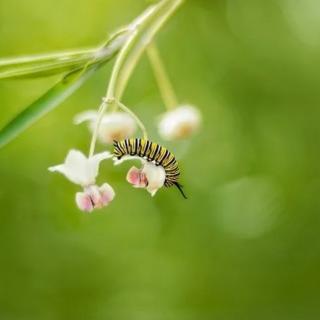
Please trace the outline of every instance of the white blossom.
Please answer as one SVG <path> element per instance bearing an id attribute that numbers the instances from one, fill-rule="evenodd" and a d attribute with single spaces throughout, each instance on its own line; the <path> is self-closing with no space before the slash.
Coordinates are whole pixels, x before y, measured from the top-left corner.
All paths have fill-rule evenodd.
<path id="1" fill-rule="evenodd" d="M 161 116 L 159 121 L 158 126 L 159 133 L 162 138 L 166 140 L 175 140 L 187 138 L 195 132 L 197 131 L 201 124 L 202 117 L 200 111 L 196 107 L 189 105 L 182 105 L 172 110 L 168 111 Z"/>
<path id="2" fill-rule="evenodd" d="M 109 184 L 105 183 L 100 187 L 94 185 L 84 188 L 84 192 L 80 192 L 76 193 L 76 203 L 79 209 L 83 211 L 90 212 L 94 209 L 102 208 L 107 205 L 114 199 L 115 193 L 112 187 Z"/>
<path id="3" fill-rule="evenodd" d="M 156 193 L 164 184 L 166 176 L 166 172 L 162 166 L 158 166 L 151 162 L 149 162 L 141 158 L 133 156 L 127 156 L 119 160 L 115 159 L 115 165 L 122 163 L 122 161 L 139 159 L 142 163 L 142 167 L 143 168 L 139 169 L 133 166 L 128 172 L 126 177 L 127 181 L 131 184 L 136 188 L 143 188 L 147 190 L 153 197 Z"/>
<path id="4" fill-rule="evenodd" d="M 98 133 L 98 138 L 100 142 L 107 144 L 112 144 L 114 140 L 119 141 L 133 136 L 137 128 L 135 120 L 128 114 L 124 112 L 115 112 L 111 113 L 108 113 L 104 115 L 101 121 Z M 92 133 L 95 129 L 98 117 L 98 112 L 93 110 L 89 110 L 84 112 L 77 115 L 74 119 L 74 124 L 80 124 L 84 122 L 88 122 L 88 127 Z"/>
<path id="5" fill-rule="evenodd" d="M 76 184 L 82 186 L 84 192 L 78 192 L 76 195 L 76 203 L 81 210 L 90 212 L 94 209 L 103 207 L 109 204 L 113 199 L 115 195 L 114 191 L 110 185 L 106 183 L 99 187 L 95 184 L 99 169 L 100 162 L 105 159 L 111 158 L 112 154 L 109 152 L 100 153 L 88 158 L 81 152 L 77 150 L 70 150 L 66 158 L 64 163 L 59 165 L 50 167 L 48 171 L 54 172 L 58 172 L 64 175 L 67 179 Z"/>

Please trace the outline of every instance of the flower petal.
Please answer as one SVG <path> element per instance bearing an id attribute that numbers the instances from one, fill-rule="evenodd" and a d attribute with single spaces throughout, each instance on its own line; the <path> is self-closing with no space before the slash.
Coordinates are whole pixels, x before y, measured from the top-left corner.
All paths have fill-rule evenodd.
<path id="1" fill-rule="evenodd" d="M 100 199 L 101 197 L 99 189 L 97 185 L 92 185 L 88 187 L 87 187 L 84 189 L 86 194 L 90 197 L 92 203 L 94 208 L 100 207 Z"/>
<path id="2" fill-rule="evenodd" d="M 102 208 L 110 203 L 113 199 L 115 195 L 115 193 L 113 189 L 109 184 L 106 183 L 99 187 L 96 185 L 88 186 L 90 187 L 85 188 L 85 194 L 87 194 L 90 198 L 94 209 L 97 209 Z"/>
<path id="3" fill-rule="evenodd" d="M 115 197 L 115 193 L 113 188 L 107 183 L 104 183 L 99 189 L 101 196 L 101 201 L 104 206 L 108 205 L 114 198 Z"/>
<path id="4" fill-rule="evenodd" d="M 114 140 L 122 140 L 131 137 L 137 129 L 137 125 L 133 117 L 128 114 L 124 112 L 111 112 L 113 113 L 108 113 L 103 116 L 100 125 L 98 133 L 98 137 L 101 142 L 108 144 L 112 144 Z M 98 117 L 99 113 L 94 110 L 88 110 L 76 115 L 73 121 L 75 124 L 79 124 L 85 122 L 85 121 L 89 122 L 89 128 L 92 132 L 95 130 Z"/>
<path id="5" fill-rule="evenodd" d="M 127 181 L 135 187 L 138 188 L 144 188 L 147 186 L 148 182 L 146 176 L 142 171 L 142 169 L 139 169 L 133 166 L 128 172 L 126 177 Z"/>
<path id="6" fill-rule="evenodd" d="M 196 108 L 192 106 L 188 105 L 180 106 L 173 110 L 165 113 L 161 118 L 158 125 L 159 133 L 165 140 L 171 140 L 187 138 L 196 131 L 199 127 L 201 123 L 201 116 L 200 111 Z"/>
<path id="7" fill-rule="evenodd" d="M 147 162 L 147 164 L 146 162 L 142 171 L 146 176 L 148 183 L 146 189 L 153 197 L 155 194 L 164 184 L 166 176 L 166 173 L 163 167 L 154 165 L 153 163 Z"/>
<path id="8" fill-rule="evenodd" d="M 78 125 L 84 122 L 89 121 L 93 121 L 95 122 L 98 116 L 98 112 L 94 110 L 89 110 L 85 111 L 76 115 L 73 120 L 73 123 L 77 125 Z"/>
<path id="9" fill-rule="evenodd" d="M 105 152 L 97 154 L 92 157 L 88 159 L 83 153 L 77 150 L 70 150 L 65 160 L 65 163 L 57 166 L 50 167 L 48 171 L 55 172 L 59 172 L 66 176 L 70 181 L 76 184 L 80 185 L 84 187 L 94 184 L 96 177 L 98 173 L 99 167 L 100 162 L 105 159 L 112 158 L 112 154 L 109 152 Z"/>
<path id="10" fill-rule="evenodd" d="M 115 193 L 113 189 L 109 184 L 106 183 L 99 187 L 96 185 L 92 185 L 84 189 L 84 192 L 78 192 L 76 195 L 76 203 L 79 209 L 86 212 L 90 212 L 95 209 L 99 209 L 104 207 L 108 205 L 112 201 L 115 196 Z"/>
<path id="11" fill-rule="evenodd" d="M 103 160 L 108 159 L 113 157 L 113 156 L 110 152 L 106 151 L 95 155 L 88 159 L 86 166 L 86 173 L 88 181 L 92 181 L 93 184 L 98 174 L 100 162 Z"/>
<path id="12" fill-rule="evenodd" d="M 49 171 L 54 172 L 59 172 L 66 176 L 70 181 L 76 184 L 82 185 L 86 185 L 88 182 L 86 170 L 87 160 L 83 153 L 77 150 L 70 150 L 65 160 L 65 163 L 60 165 L 54 166 L 49 168 Z"/>
<path id="13" fill-rule="evenodd" d="M 113 157 L 114 165 L 119 165 L 125 161 L 130 160 L 140 160 L 142 164 L 146 163 L 146 160 L 137 156 L 136 156 L 127 155 L 123 156 L 120 160 L 115 157 Z"/>
<path id="14" fill-rule="evenodd" d="M 94 209 L 93 204 L 90 197 L 87 193 L 83 192 L 78 192 L 77 194 L 76 192 L 76 196 L 75 200 L 77 205 L 79 209 L 86 212 L 90 212 Z"/>
<path id="15" fill-rule="evenodd" d="M 112 144 L 114 140 L 119 141 L 131 137 L 136 132 L 137 126 L 135 121 L 129 114 L 122 112 L 114 112 L 105 115 L 102 119 L 101 124 L 99 130 L 99 140 L 103 143 Z M 91 130 L 94 130 L 95 122 L 91 122 Z"/>

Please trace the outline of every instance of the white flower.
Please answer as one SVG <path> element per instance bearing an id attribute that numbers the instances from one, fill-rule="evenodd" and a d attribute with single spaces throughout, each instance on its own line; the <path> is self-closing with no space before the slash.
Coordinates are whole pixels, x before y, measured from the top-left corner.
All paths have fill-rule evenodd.
<path id="1" fill-rule="evenodd" d="M 78 205 L 79 209 L 83 211 L 90 212 L 94 209 L 102 208 L 107 205 L 114 199 L 115 193 L 113 189 L 109 184 L 105 183 L 100 187 L 94 185 L 84 188 L 84 192 L 80 192 L 76 193 L 76 204 Z"/>
<path id="2" fill-rule="evenodd" d="M 161 166 L 157 166 L 154 164 L 149 162 L 145 162 L 141 170 L 133 166 L 129 171 L 127 175 L 127 181 L 132 184 L 136 188 L 145 188 L 153 197 L 158 190 L 164 185 L 165 178 L 166 176 L 164 168 Z"/>
<path id="3" fill-rule="evenodd" d="M 160 119 L 158 126 L 159 133 L 162 138 L 166 140 L 172 140 L 183 139 L 188 137 L 196 131 L 200 126 L 202 118 L 200 111 L 196 107 L 189 105 L 182 105 L 174 109 L 163 114 Z"/>
<path id="4" fill-rule="evenodd" d="M 122 112 L 112 112 L 114 113 L 109 113 L 103 116 L 98 133 L 98 137 L 101 142 L 107 144 L 112 144 L 114 140 L 119 141 L 133 136 L 137 128 L 136 122 L 129 114 Z M 93 110 L 89 110 L 79 114 L 74 118 L 74 123 L 79 124 L 85 122 L 89 122 L 89 129 L 93 132 L 95 128 L 98 117 L 98 112 Z"/>
<path id="5" fill-rule="evenodd" d="M 70 150 L 66 158 L 64 163 L 56 166 L 50 167 L 48 171 L 55 172 L 59 172 L 72 182 L 81 186 L 82 186 L 84 191 L 76 194 L 76 203 L 81 210 L 89 212 L 96 208 L 101 208 L 109 204 L 113 199 L 115 195 L 114 191 L 110 185 L 106 183 L 99 187 L 95 185 L 95 181 L 98 174 L 100 162 L 105 159 L 111 158 L 112 154 L 109 152 L 100 153 L 88 158 L 81 152 L 77 150 Z"/>
<path id="6" fill-rule="evenodd" d="M 81 152 L 77 150 L 70 150 L 66 158 L 64 163 L 56 166 L 50 167 L 48 171 L 55 172 L 59 172 L 66 176 L 70 181 L 83 187 L 89 186 L 95 183 L 95 180 L 98 174 L 99 166 L 100 162 L 105 159 L 111 158 L 112 156 L 111 152 L 106 152 L 100 153 L 88 158 Z"/>
<path id="7" fill-rule="evenodd" d="M 139 159 L 142 163 L 142 167 L 143 168 L 139 169 L 133 166 L 128 172 L 126 178 L 128 182 L 132 184 L 136 188 L 145 188 L 153 197 L 156 193 L 164 184 L 166 176 L 166 172 L 162 166 L 158 166 L 153 163 L 137 157 L 131 156 L 127 156 L 119 160 L 115 160 L 115 165 L 122 163 L 123 161 L 130 160 Z"/>

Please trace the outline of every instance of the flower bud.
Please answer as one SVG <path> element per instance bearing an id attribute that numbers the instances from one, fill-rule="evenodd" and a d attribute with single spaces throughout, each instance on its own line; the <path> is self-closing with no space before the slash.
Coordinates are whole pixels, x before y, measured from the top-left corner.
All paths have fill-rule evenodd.
<path id="1" fill-rule="evenodd" d="M 159 122 L 158 127 L 159 133 L 162 138 L 166 140 L 173 140 L 184 139 L 190 137 L 193 133 L 197 131 L 200 126 L 201 122 L 201 113 L 196 107 L 188 105 L 184 105 L 176 108 L 163 114 Z"/>
<path id="2" fill-rule="evenodd" d="M 137 128 L 136 122 L 129 114 L 122 112 L 115 112 L 104 115 L 101 122 L 98 133 L 98 137 L 101 142 L 107 144 L 112 144 L 114 140 L 119 141 L 133 136 Z M 77 115 L 74 119 L 74 123 L 79 124 L 83 122 L 88 122 L 89 128 L 92 132 L 96 129 L 95 128 L 98 117 L 98 113 L 95 111 L 87 111 Z"/>

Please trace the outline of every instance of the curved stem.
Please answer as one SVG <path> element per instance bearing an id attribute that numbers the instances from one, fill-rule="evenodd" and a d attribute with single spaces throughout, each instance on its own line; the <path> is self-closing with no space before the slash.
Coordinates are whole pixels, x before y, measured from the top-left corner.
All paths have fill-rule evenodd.
<path id="1" fill-rule="evenodd" d="M 154 72 L 155 77 L 163 100 L 166 107 L 169 110 L 174 108 L 178 105 L 178 101 L 171 82 L 168 75 L 166 71 L 158 50 L 155 44 L 151 43 L 147 49 L 147 53 L 149 58 L 150 63 Z"/>
<path id="2" fill-rule="evenodd" d="M 121 50 L 116 60 L 106 94 L 101 105 L 99 106 L 98 117 L 90 144 L 89 157 L 93 156 L 99 130 L 103 116 L 108 106 L 116 101 L 119 101 L 135 66 L 146 48 L 150 43 L 154 36 L 182 2 L 184 0 L 162 0 L 162 1 L 146 10 L 140 17 L 133 22 L 131 26 L 132 34 L 127 41 Z M 141 39 L 137 43 L 137 47 L 129 57 L 127 57 L 133 46 L 137 38 L 141 33 Z M 146 132 L 144 126 L 138 118 L 134 114 L 134 117 L 146 136 Z M 119 107 L 125 106 L 118 102 Z M 131 112 L 131 109 L 126 108 Z"/>
<path id="3" fill-rule="evenodd" d="M 114 66 L 109 84 L 107 91 L 102 103 L 99 108 L 98 117 L 92 137 L 90 146 L 89 157 L 93 156 L 96 143 L 99 129 L 101 124 L 102 119 L 107 108 L 114 97 L 114 93 L 116 84 L 119 74 L 121 67 L 132 44 L 134 40 L 138 33 L 134 29 L 133 33 L 121 50 Z"/>
<path id="4" fill-rule="evenodd" d="M 135 39 L 138 34 L 138 30 L 133 30 L 132 34 L 120 52 L 112 71 L 111 77 L 105 97 L 106 99 L 113 98 L 115 93 L 115 90 L 118 79 L 121 69 L 122 66 L 127 56 L 130 49 L 133 44 Z"/>
<path id="5" fill-rule="evenodd" d="M 150 44 L 157 33 L 183 2 L 185 0 L 174 0 L 167 3 L 167 7 L 165 13 L 160 16 L 153 24 L 153 25 L 142 34 L 139 40 L 132 51 L 125 64 L 122 71 L 117 89 L 116 98 L 120 101 L 127 85 L 128 81 L 132 74 L 136 66 L 142 55 L 146 49 Z"/>
<path id="6" fill-rule="evenodd" d="M 140 128 L 143 134 L 143 137 L 146 141 L 148 138 L 148 136 L 147 131 L 143 123 L 135 113 L 129 108 L 119 101 L 115 101 L 120 108 L 124 111 L 131 115 L 135 120 Z"/>

